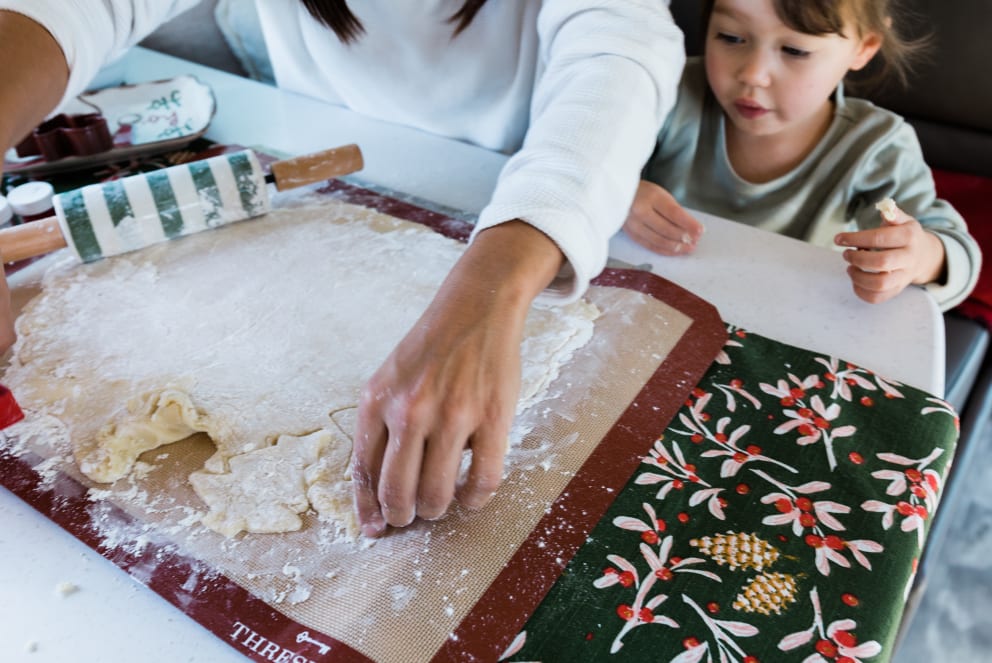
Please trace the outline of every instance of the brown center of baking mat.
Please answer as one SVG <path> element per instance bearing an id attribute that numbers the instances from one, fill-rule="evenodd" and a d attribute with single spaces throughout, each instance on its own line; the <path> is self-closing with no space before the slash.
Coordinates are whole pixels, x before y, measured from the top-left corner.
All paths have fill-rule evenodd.
<path id="1" fill-rule="evenodd" d="M 477 513 L 456 509 L 440 522 L 418 522 L 368 546 L 341 541 L 309 516 L 300 532 L 224 538 L 196 523 L 204 507 L 185 479 L 214 451 L 210 440 L 200 435 L 144 454 L 136 474 L 111 486 L 96 486 L 80 475 L 68 456 L 53 456 L 48 446 L 10 440 L 0 456 L 0 477 L 8 488 L 251 659 L 262 661 L 350 661 L 495 660 L 504 651 L 553 584 L 721 349 L 727 333 L 714 307 L 653 274 L 634 270 L 606 270 L 587 295 L 602 311 L 593 339 L 564 366 L 519 444 L 508 452 L 505 481 L 490 505 Z M 336 181 L 320 192 L 464 239 L 471 228 L 461 221 L 398 199 Z"/>

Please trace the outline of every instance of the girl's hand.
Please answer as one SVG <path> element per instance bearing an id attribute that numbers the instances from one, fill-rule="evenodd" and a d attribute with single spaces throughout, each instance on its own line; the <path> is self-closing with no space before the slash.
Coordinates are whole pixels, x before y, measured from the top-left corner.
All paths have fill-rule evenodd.
<path id="1" fill-rule="evenodd" d="M 639 184 L 636 196 L 624 225 L 625 232 L 639 244 L 659 254 L 672 256 L 690 253 L 696 249 L 696 245 L 704 230 L 703 225 L 678 204 L 670 193 L 659 185 L 642 180 Z"/>
<path id="2" fill-rule="evenodd" d="M 937 281 L 944 269 L 945 256 L 943 244 L 936 235 L 925 230 L 919 221 L 895 207 L 890 214 L 883 214 L 883 223 L 879 228 L 835 235 L 835 244 L 852 248 L 842 253 L 849 266 L 847 270 L 852 282 L 855 293 L 862 299 L 870 303 L 880 303 L 898 295 L 908 284 L 923 284 Z"/>

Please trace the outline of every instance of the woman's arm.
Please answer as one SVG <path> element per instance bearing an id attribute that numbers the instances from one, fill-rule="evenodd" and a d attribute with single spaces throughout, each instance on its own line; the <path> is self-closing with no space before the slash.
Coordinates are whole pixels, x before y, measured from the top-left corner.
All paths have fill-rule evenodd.
<path id="1" fill-rule="evenodd" d="M 196 5 L 201 0 L 0 0 L 0 11 L 15 12 L 44 27 L 61 49 L 63 62 L 68 65 L 68 78 L 63 84 L 64 98 L 72 98 L 84 91 L 101 67 L 135 44 L 168 19 Z"/>
<path id="2" fill-rule="evenodd" d="M 508 433 L 519 394 L 522 322 L 533 299 L 551 283 L 551 292 L 564 300 L 578 298 L 605 263 L 609 238 L 621 227 L 657 133 L 674 100 L 684 60 L 681 35 L 663 4 L 655 0 L 544 0 L 538 20 L 541 50 L 529 128 L 522 147 L 503 169 L 492 200 L 481 215 L 468 250 L 449 275 L 434 301 L 363 391 L 355 442 L 355 502 L 364 535 L 382 535 L 387 525 L 406 526 L 417 516 L 434 519 L 444 514 L 454 494 L 468 507 L 484 506 L 501 481 Z M 473 455 L 466 485 L 455 487 L 462 451 L 469 447 Z"/>
<path id="3" fill-rule="evenodd" d="M 548 284 L 560 268 L 563 256 L 553 242 L 529 225 L 514 220 L 481 233 L 449 273 L 432 303 L 363 389 L 354 449 L 355 504 L 364 535 L 381 536 L 387 524 L 405 527 L 417 516 L 428 519 L 441 518 L 454 497 L 470 509 L 485 506 L 501 482 L 510 427 L 520 390 L 520 350 L 525 317 L 533 299 Z M 464 449 L 471 449 L 472 459 L 465 485 L 455 486 Z"/>
<path id="4" fill-rule="evenodd" d="M 0 0 L 0 61 L 3 65 L 0 75 L 0 152 L 15 145 L 56 108 L 62 99 L 80 93 L 108 58 L 136 42 L 162 21 L 196 4 L 197 0 L 147 2 L 75 0 Z M 0 353 L 10 347 L 15 339 L 8 290 L 4 275 L 0 272 Z"/>
<path id="5" fill-rule="evenodd" d="M 21 14 L 0 10 L 0 62 L 4 62 L 4 73 L 0 75 L 0 154 L 18 142 L 54 108 L 63 95 L 68 78 L 68 68 L 61 49 L 48 31 L 32 20 Z M 5 351 L 16 341 L 9 293 L 5 277 L 0 268 L 0 353 Z"/>
<path id="6" fill-rule="evenodd" d="M 61 49 L 50 33 L 42 26 L 23 15 L 8 11 L 0 11 L 0 59 L 4 64 L 4 72 L 0 77 L 0 146 L 5 151 L 18 142 L 53 110 L 64 93 L 68 79 L 68 65 Z"/>
<path id="7" fill-rule="evenodd" d="M 631 206 L 642 168 L 654 148 L 657 134 L 674 103 L 685 59 L 682 36 L 663 2 L 656 0 L 544 0 L 538 19 L 539 59 L 538 76 L 531 105 L 530 125 L 522 147 L 504 166 L 491 202 L 480 215 L 477 232 L 511 219 L 522 219 L 553 239 L 565 256 L 571 268 L 557 278 L 547 295 L 567 299 L 578 298 L 606 263 L 609 238 L 620 229 Z"/>

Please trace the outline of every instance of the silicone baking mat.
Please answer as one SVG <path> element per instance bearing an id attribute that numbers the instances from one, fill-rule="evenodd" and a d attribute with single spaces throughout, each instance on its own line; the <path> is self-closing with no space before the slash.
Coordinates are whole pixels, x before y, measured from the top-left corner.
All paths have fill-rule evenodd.
<path id="1" fill-rule="evenodd" d="M 145 454 L 141 471 L 110 486 L 94 485 L 78 473 L 69 459 L 9 437 L 0 458 L 0 476 L 9 489 L 251 659 L 327 661 L 493 660 L 506 648 L 565 567 L 724 344 L 726 330 L 713 306 L 657 276 L 637 270 L 607 269 L 587 295 L 602 311 L 593 339 L 565 366 L 520 443 L 508 455 L 506 478 L 493 503 L 474 514 L 456 509 L 446 519 L 399 530 L 369 546 L 340 541 L 310 517 L 300 532 L 223 538 L 196 523 L 203 506 L 184 478 L 213 452 L 209 439 L 199 436 Z M 427 226 L 448 236 L 465 239 L 471 227 L 463 220 L 369 189 L 335 180 L 319 191 L 326 196 Z M 348 411 L 333 420 L 348 431 Z"/>

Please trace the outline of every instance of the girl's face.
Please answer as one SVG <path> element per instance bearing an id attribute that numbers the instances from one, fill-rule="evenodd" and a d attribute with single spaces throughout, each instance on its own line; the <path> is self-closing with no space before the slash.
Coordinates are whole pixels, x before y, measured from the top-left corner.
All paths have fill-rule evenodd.
<path id="1" fill-rule="evenodd" d="M 824 130 L 824 119 L 832 115 L 830 97 L 847 72 L 864 67 L 882 44 L 875 32 L 860 36 L 850 24 L 845 26 L 844 35 L 834 34 L 815 36 L 799 32 L 786 26 L 778 17 L 771 0 L 716 0 L 707 30 L 705 53 L 705 64 L 710 87 L 730 122 L 729 130 L 756 137 L 789 137 L 807 141 L 813 133 Z"/>

